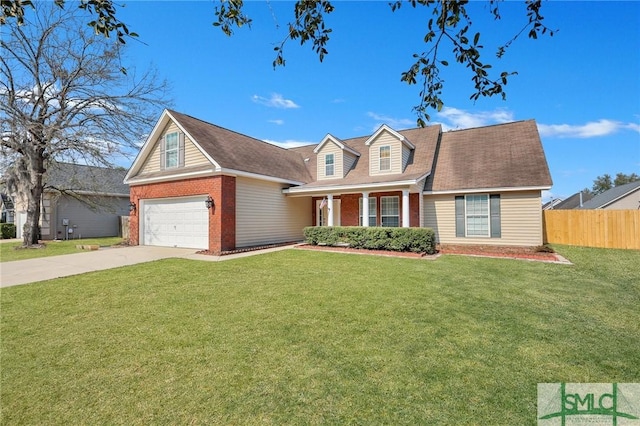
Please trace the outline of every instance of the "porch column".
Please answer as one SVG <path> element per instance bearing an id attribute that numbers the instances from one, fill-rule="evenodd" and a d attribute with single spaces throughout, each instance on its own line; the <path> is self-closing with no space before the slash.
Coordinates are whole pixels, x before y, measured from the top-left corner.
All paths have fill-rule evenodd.
<path id="1" fill-rule="evenodd" d="M 362 226 L 364 227 L 368 227 L 369 225 L 369 193 L 367 192 L 363 192 L 362 195 Z"/>
<path id="2" fill-rule="evenodd" d="M 409 197 L 409 190 L 403 190 L 402 193 L 402 227 L 406 228 L 411 226 L 410 225 L 410 220 Z"/>
<path id="3" fill-rule="evenodd" d="M 327 208 L 328 212 L 327 225 L 330 226 L 334 226 L 333 211 L 333 196 L 334 195 L 330 194 L 327 197 Z"/>

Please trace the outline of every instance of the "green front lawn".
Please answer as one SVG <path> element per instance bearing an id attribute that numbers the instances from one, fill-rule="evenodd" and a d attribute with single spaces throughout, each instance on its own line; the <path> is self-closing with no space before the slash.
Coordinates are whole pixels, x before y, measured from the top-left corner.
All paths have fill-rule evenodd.
<path id="1" fill-rule="evenodd" d="M 45 241 L 45 248 L 15 249 L 23 244 L 20 242 L 6 242 L 0 243 L 0 262 L 4 262 L 42 257 L 78 253 L 83 251 L 75 247 L 78 245 L 90 245 L 109 246 L 121 243 L 123 239 L 119 237 L 110 237 L 108 238 L 80 239 L 61 241 Z"/>
<path id="2" fill-rule="evenodd" d="M 640 252 L 562 247 L 558 250 L 576 264 L 571 266 L 509 260 L 445 256 L 436 261 L 289 250 L 218 263 L 173 259 L 3 289 L 0 308 L 1 424 L 384 424 L 523 425 L 536 423 L 537 382 L 640 382 Z"/>

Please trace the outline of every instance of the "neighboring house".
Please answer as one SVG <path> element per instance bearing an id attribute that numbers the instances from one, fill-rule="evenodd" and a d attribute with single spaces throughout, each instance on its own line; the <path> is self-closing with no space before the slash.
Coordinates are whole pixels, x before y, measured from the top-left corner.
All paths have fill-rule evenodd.
<path id="1" fill-rule="evenodd" d="M 550 210 L 554 209 L 557 205 L 561 203 L 563 200 L 559 198 L 555 198 L 547 202 L 542 205 L 542 210 Z"/>
<path id="2" fill-rule="evenodd" d="M 165 110 L 124 179 L 131 189 L 131 201 L 137 207 L 130 219 L 131 243 L 136 244 L 200 248 L 216 253 L 247 247 L 302 240 L 305 226 L 377 226 L 432 227 L 440 243 L 534 246 L 542 244 L 541 190 L 550 189 L 552 182 L 534 120 L 443 133 L 440 126 L 397 131 L 385 125 L 369 136 L 342 140 L 329 134 L 316 145 L 284 149 L 174 111 Z"/>
<path id="3" fill-rule="evenodd" d="M 66 163 L 55 163 L 49 167 L 44 177 L 45 187 L 41 205 L 41 240 L 86 238 L 116 236 L 120 234 L 120 216 L 129 216 L 129 187 L 122 182 L 127 170 L 120 168 L 113 169 Z M 18 238 L 21 238 L 22 228 L 26 221 L 26 201 L 16 199 L 16 221 Z"/>
<path id="4" fill-rule="evenodd" d="M 554 205 L 551 209 L 558 210 L 564 210 L 581 208 L 581 207 L 586 201 L 590 200 L 593 196 L 590 192 L 581 192 L 576 193 Z"/>
<path id="5" fill-rule="evenodd" d="M 613 209 L 618 210 L 631 209 L 635 210 L 640 208 L 640 181 L 637 181 L 614 187 L 595 196 L 591 199 L 583 203 L 582 209 Z"/>
<path id="6" fill-rule="evenodd" d="M 14 223 L 15 217 L 15 210 L 13 202 L 10 196 L 6 194 L 2 193 L 0 196 L 0 210 L 1 214 L 0 219 L 0 223 Z"/>

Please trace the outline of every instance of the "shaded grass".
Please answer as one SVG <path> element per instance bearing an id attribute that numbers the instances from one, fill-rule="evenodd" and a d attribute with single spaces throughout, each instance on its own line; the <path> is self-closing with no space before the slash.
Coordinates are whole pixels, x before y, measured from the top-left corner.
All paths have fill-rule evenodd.
<path id="1" fill-rule="evenodd" d="M 634 251 L 587 249 L 560 247 L 559 252 L 576 264 L 569 266 L 507 260 L 444 256 L 436 262 L 290 250 L 218 263 L 172 259 L 1 290 L 2 424 L 415 424 L 535 424 L 538 382 L 640 382 L 640 252 Z"/>
<path id="2" fill-rule="evenodd" d="M 121 243 L 123 239 L 119 237 L 109 237 L 105 238 L 97 238 L 85 239 L 46 241 L 44 248 L 37 248 L 21 249 L 22 242 L 8 242 L 0 243 L 0 262 L 4 262 L 60 255 L 78 253 L 84 251 L 75 247 L 78 245 L 90 245 L 109 246 Z"/>

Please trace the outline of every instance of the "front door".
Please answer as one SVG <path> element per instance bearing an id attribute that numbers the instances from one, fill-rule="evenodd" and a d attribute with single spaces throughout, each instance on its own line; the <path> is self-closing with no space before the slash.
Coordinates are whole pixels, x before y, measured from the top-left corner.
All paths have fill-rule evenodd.
<path id="1" fill-rule="evenodd" d="M 328 226 L 328 216 L 329 212 L 328 207 L 328 203 L 324 203 L 325 205 L 321 207 L 322 203 L 322 200 L 316 200 L 316 226 Z M 340 226 L 340 208 L 341 204 L 339 199 L 333 199 L 333 226 Z"/>

